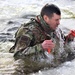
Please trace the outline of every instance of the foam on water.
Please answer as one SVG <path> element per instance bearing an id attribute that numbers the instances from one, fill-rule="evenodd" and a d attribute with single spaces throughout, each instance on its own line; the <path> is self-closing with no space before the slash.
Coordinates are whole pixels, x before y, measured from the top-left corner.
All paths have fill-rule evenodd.
<path id="1" fill-rule="evenodd" d="M 19 27 L 22 22 L 24 23 L 24 21 L 26 22 L 25 18 L 24 20 L 23 17 L 23 16 L 31 14 L 31 15 L 35 14 L 33 15 L 39 14 L 40 11 L 43 6 L 48 3 L 53 3 L 59 6 L 62 12 L 62 18 L 74 18 L 75 14 L 75 1 L 67 0 L 0 0 L 0 34 L 2 33 L 6 33 L 8 32 L 9 34 L 8 29 L 11 29 L 13 27 Z M 6 40 L 5 42 L 3 41 L 4 42 L 1 41 L 0 44 L 0 75 L 10 75 L 12 74 L 19 63 L 14 61 L 13 54 L 14 53 L 10 53 L 8 52 L 11 46 L 13 46 L 13 43 L 12 42 L 8 42 L 8 39 L 9 38 L 11 39 L 11 37 L 10 37 L 5 36 L 4 37 L 6 37 L 7 42 Z M 74 72 L 75 66 L 75 60 L 68 62 L 66 62 L 57 68 L 44 71 L 39 71 L 38 73 L 34 73 L 31 75 L 75 75 L 75 70 Z M 75 19 L 66 19 L 66 22 L 65 19 L 64 19 L 62 20 L 61 21 L 61 26 L 63 26 L 69 29 L 74 29 L 75 31 Z M 11 21 L 15 21 L 16 19 L 16 23 L 12 24 L 9 25 L 8 22 Z M 17 30 L 13 31 L 11 31 L 9 32 L 13 35 L 12 37 L 14 37 L 15 32 L 14 34 L 14 32 Z M 0 35 L 2 38 L 3 38 L 3 36 L 4 35 Z M 54 57 L 49 56 L 50 59 L 50 57 L 52 58 Z M 29 15 L 28 17 L 30 17 Z M 73 42 L 72 44 L 74 44 Z M 0 39 L 1 40 L 1 38 Z M 3 39 L 4 40 L 5 38 L 4 39 Z"/>

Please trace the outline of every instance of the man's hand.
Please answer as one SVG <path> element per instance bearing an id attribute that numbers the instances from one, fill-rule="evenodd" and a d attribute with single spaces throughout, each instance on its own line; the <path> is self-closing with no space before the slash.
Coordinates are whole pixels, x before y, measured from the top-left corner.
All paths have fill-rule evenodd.
<path id="1" fill-rule="evenodd" d="M 71 30 L 69 34 L 66 36 L 66 41 L 67 39 L 74 40 L 75 36 L 75 30 Z"/>
<path id="2" fill-rule="evenodd" d="M 45 40 L 42 44 L 42 48 L 45 50 L 52 49 L 56 46 L 55 45 L 52 41 L 53 40 Z"/>

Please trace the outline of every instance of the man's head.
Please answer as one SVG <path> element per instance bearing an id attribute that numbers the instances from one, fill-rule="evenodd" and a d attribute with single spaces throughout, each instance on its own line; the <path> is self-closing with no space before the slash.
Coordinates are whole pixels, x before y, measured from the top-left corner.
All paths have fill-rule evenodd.
<path id="1" fill-rule="evenodd" d="M 60 22 L 61 14 L 60 9 L 55 5 L 54 4 L 48 5 L 48 4 L 44 6 L 41 11 L 41 15 L 44 20 L 50 27 L 50 29 L 51 27 L 54 31 L 56 28 L 60 23 L 59 20 Z"/>

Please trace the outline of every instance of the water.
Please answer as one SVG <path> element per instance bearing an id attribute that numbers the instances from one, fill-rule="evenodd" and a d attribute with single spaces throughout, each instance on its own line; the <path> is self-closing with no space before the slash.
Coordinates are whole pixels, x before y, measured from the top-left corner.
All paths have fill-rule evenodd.
<path id="1" fill-rule="evenodd" d="M 71 29 L 75 30 L 75 7 L 74 9 L 75 5 L 75 1 L 73 0 L 33 0 L 35 1 L 31 0 L 0 0 L 0 75 L 12 75 L 15 71 L 15 70 L 18 66 L 19 65 L 19 61 L 14 61 L 13 54 L 14 53 L 10 53 L 8 52 L 10 48 L 11 47 L 13 46 L 15 38 L 14 37 L 16 30 L 17 32 L 18 27 L 20 27 L 21 23 L 27 22 L 29 19 L 30 18 L 36 16 L 34 15 L 38 15 L 41 9 L 45 4 L 49 3 L 53 3 L 60 7 L 60 8 L 62 12 L 61 26 L 67 27 L 66 28 L 62 30 L 65 30 L 65 35 L 67 34 L 70 29 Z M 75 70 L 75 58 L 74 60 L 67 62 L 63 63 L 63 64 L 56 68 L 43 71 L 39 71 L 38 73 L 34 73 L 30 75 L 75 75 L 74 68 Z"/>

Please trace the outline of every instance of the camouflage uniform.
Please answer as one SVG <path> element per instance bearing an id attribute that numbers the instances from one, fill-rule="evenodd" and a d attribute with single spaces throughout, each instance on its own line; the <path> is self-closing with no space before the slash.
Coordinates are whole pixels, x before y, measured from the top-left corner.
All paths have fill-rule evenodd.
<path id="1" fill-rule="evenodd" d="M 61 52 L 59 51 L 60 45 L 59 41 L 61 40 L 56 36 L 55 31 L 52 30 L 46 23 L 41 16 L 40 17 L 39 15 L 37 20 L 35 19 L 31 19 L 31 21 L 29 23 L 21 25 L 21 26 L 16 33 L 15 38 L 16 36 L 16 41 L 14 46 L 10 49 L 10 52 L 14 52 L 14 58 L 17 59 L 25 59 L 22 61 L 25 61 L 24 68 L 26 69 L 24 70 L 26 74 L 27 71 L 27 73 L 37 71 L 44 68 L 50 67 L 54 66 L 52 67 L 58 66 L 61 62 L 65 61 L 68 55 L 68 53 L 70 50 L 67 52 L 67 49 L 65 46 L 66 51 L 65 49 L 63 52 Z M 45 40 L 51 40 L 49 39 L 53 39 L 53 42 L 56 43 L 55 47 L 49 55 L 53 56 L 50 58 L 54 57 L 53 58 L 51 61 L 50 59 L 47 55 L 45 49 L 44 51 L 41 45 L 41 43 Z"/>

